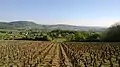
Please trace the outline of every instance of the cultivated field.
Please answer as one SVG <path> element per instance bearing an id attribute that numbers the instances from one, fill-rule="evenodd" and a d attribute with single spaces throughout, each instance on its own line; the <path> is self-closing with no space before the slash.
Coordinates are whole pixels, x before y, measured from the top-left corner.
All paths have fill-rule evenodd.
<path id="1" fill-rule="evenodd" d="M 41 42 L 35 41 L 0 41 L 0 67 L 120 67 L 120 43 L 61 43 L 49 42 L 45 42 L 39 41 Z"/>

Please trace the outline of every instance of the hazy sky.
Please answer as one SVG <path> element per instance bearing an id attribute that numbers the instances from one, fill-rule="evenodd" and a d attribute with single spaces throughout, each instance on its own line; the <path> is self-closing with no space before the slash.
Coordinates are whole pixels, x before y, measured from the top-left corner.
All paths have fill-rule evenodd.
<path id="1" fill-rule="evenodd" d="M 44 24 L 65 24 L 76 25 L 93 26 L 110 26 L 110 25 L 115 23 L 119 21 L 120 21 L 120 0 L 0 0 L 0 20 L 2 21 L 6 21 L 23 20 L 29 20 L 37 22 L 35 23 Z"/>

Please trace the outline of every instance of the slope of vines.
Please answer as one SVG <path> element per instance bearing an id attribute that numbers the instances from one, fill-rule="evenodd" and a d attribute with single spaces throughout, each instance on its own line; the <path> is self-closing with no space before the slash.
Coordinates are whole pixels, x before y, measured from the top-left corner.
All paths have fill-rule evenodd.
<path id="1" fill-rule="evenodd" d="M 118 43 L 63 43 L 62 45 L 64 49 L 65 50 L 67 55 L 71 61 L 74 67 L 120 67 L 120 44 Z"/>
<path id="2" fill-rule="evenodd" d="M 0 67 L 120 67 L 120 43 L 84 43 L 86 42 L 82 43 L 63 43 L 50 42 L 36 41 L 0 41 Z"/>

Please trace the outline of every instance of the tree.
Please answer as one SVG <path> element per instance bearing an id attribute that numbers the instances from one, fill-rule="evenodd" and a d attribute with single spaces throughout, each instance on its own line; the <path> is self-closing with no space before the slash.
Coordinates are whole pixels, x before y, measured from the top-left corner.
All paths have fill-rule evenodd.
<path id="1" fill-rule="evenodd" d="M 50 41 L 53 39 L 48 35 L 45 36 L 43 36 L 43 40 Z"/>
<path id="2" fill-rule="evenodd" d="M 73 34 L 69 34 L 67 38 L 68 41 L 75 41 L 75 35 Z"/>
<path id="3" fill-rule="evenodd" d="M 86 41 L 91 41 L 92 42 L 96 41 L 100 41 L 101 35 L 101 33 L 95 32 L 93 33 L 91 33 L 91 35 L 87 37 Z"/>
<path id="4" fill-rule="evenodd" d="M 112 26 L 111 26 L 104 35 L 103 37 L 103 41 L 114 42 L 120 42 L 120 24 L 116 24 Z"/>

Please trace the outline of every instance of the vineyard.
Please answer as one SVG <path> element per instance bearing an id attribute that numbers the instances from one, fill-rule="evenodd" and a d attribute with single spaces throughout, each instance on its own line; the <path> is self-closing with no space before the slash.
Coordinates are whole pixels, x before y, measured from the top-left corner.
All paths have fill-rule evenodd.
<path id="1" fill-rule="evenodd" d="M 62 42 L 60 43 L 56 42 L 40 41 L 0 41 L 0 67 L 120 67 L 120 43 L 88 43 L 84 42 L 76 43 L 70 42 L 66 43 Z"/>

